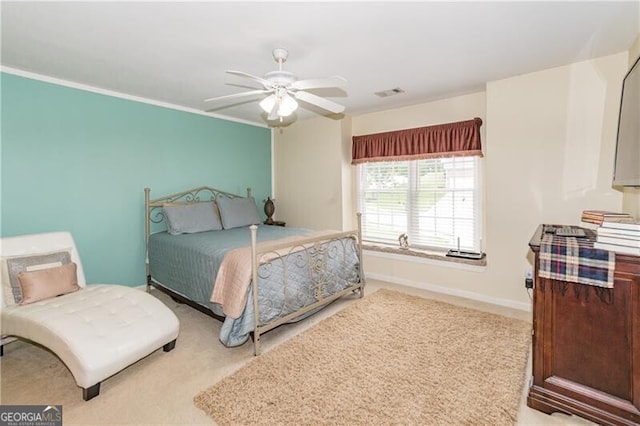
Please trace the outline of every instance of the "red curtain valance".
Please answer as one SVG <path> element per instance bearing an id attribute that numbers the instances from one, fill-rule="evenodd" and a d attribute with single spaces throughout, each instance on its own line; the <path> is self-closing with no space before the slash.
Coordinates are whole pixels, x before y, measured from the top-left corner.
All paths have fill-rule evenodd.
<path id="1" fill-rule="evenodd" d="M 365 162 L 410 160 L 428 158 L 458 156 L 482 156 L 480 132 L 482 120 L 477 117 L 470 120 L 389 132 L 358 136 L 352 137 L 352 164 L 357 164 Z"/>

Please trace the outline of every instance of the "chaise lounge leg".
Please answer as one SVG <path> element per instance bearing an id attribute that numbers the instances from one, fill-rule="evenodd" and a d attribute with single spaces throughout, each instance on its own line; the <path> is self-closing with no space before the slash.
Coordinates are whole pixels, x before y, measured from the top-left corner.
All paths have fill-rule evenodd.
<path id="1" fill-rule="evenodd" d="M 84 401 L 87 401 L 99 395 L 100 389 L 100 382 L 88 388 L 83 388 L 83 397 Z"/>
<path id="2" fill-rule="evenodd" d="M 163 348 L 164 352 L 168 352 L 174 349 L 175 348 L 176 340 L 175 338 L 174 340 L 164 345 Z"/>

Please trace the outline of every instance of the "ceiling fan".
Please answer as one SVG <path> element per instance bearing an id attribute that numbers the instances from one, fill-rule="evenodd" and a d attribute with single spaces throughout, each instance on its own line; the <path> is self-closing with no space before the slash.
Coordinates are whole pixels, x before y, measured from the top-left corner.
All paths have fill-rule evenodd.
<path id="1" fill-rule="evenodd" d="M 261 84 L 262 88 L 248 87 L 254 90 L 223 96 L 206 99 L 203 102 L 216 102 L 255 97 L 262 95 L 268 95 L 261 100 L 259 105 L 267 114 L 267 121 L 278 120 L 282 122 L 284 118 L 290 116 L 299 106 L 297 101 L 312 105 L 330 113 L 339 114 L 343 112 L 345 107 L 332 101 L 309 92 L 307 90 L 331 88 L 345 88 L 347 80 L 340 76 L 334 76 L 323 78 L 300 80 L 292 73 L 282 69 L 282 64 L 287 60 L 288 50 L 281 48 L 277 48 L 272 51 L 274 60 L 278 63 L 278 70 L 269 72 L 262 77 L 239 71 L 228 70 L 227 73 L 252 80 Z"/>

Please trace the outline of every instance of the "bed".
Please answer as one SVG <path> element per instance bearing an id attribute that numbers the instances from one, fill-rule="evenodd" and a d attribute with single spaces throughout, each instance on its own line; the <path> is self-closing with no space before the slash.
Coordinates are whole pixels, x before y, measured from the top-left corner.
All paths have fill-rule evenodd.
<path id="1" fill-rule="evenodd" d="M 228 347 L 243 345 L 253 335 L 255 356 L 260 354 L 260 339 L 262 334 L 284 323 L 298 321 L 311 315 L 338 298 L 348 295 L 364 296 L 365 281 L 362 262 L 360 215 L 357 230 L 343 232 L 321 231 L 260 224 L 256 204 L 249 188 L 245 197 L 210 187 L 204 186 L 152 199 L 150 189 L 145 187 L 145 230 L 147 291 L 153 286 L 169 294 L 174 298 L 222 321 L 219 340 Z"/>

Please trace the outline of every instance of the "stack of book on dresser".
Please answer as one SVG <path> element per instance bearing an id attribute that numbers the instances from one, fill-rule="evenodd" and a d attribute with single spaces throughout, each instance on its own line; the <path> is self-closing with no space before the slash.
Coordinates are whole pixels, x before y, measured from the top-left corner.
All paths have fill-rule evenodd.
<path id="1" fill-rule="evenodd" d="M 585 223 L 593 224 L 598 225 L 602 225 L 604 221 L 613 222 L 634 222 L 634 218 L 627 213 L 615 212 L 600 210 L 583 210 L 581 217 L 581 221 Z"/>
<path id="2" fill-rule="evenodd" d="M 634 221 L 632 217 L 630 220 L 604 220 L 596 230 L 596 241 L 594 244 L 594 248 L 602 249 L 622 253 L 640 256 L 640 221 Z"/>

